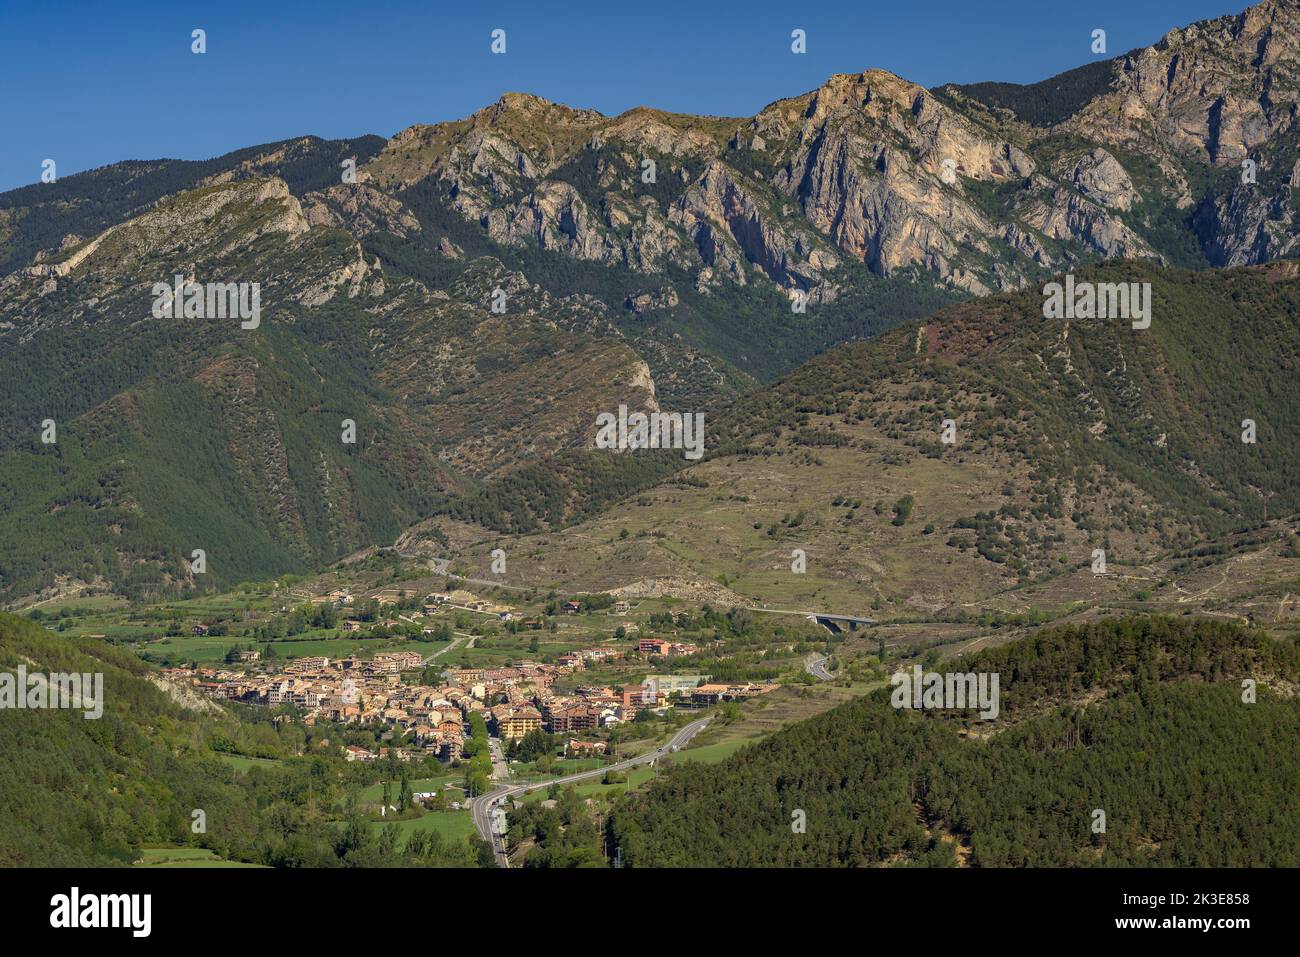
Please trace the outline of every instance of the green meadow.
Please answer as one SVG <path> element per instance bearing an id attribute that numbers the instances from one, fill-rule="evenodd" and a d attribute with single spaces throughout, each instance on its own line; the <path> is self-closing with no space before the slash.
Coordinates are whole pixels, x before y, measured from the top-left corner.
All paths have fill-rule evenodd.
<path id="1" fill-rule="evenodd" d="M 142 848 L 141 859 L 133 866 L 151 868 L 255 868 L 261 865 L 237 861 L 230 861 L 220 858 L 212 850 L 201 848 L 176 847 L 172 848 Z"/>

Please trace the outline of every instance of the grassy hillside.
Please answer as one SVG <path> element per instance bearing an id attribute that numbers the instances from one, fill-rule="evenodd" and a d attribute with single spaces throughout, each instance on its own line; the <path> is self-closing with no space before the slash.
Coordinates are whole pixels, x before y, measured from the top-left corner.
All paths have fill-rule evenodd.
<path id="1" fill-rule="evenodd" d="M 1044 320 L 1039 290 L 948 307 L 920 324 L 905 324 L 872 341 L 840 346 L 706 419 L 707 461 L 693 465 L 676 455 L 574 453 L 575 478 L 556 471 L 559 461 L 453 499 L 442 512 L 499 531 L 530 534 L 514 551 L 546 550 L 548 561 L 513 567 L 537 587 L 616 588 L 643 579 L 682 578 L 724 583 L 756 604 L 882 615 L 960 614 L 998 594 L 1000 611 L 1067 610 L 1072 601 L 1125 603 L 1153 596 L 1182 611 L 1187 601 L 1230 597 L 1295 580 L 1300 447 L 1287 439 L 1287 425 L 1300 411 L 1300 336 L 1292 318 L 1300 307 L 1300 287 L 1290 262 L 1199 274 L 1116 263 L 1078 272 L 1076 279 L 1152 283 L 1152 328 L 1138 331 L 1122 320 Z M 806 575 L 788 574 L 795 547 L 810 556 Z M 1111 574 L 1091 574 L 1093 549 L 1106 550 Z M 471 561 L 486 569 L 491 537 L 484 536 Z M 1257 443 L 1241 443 L 1243 419 L 1256 422 Z M 945 418 L 956 421 L 956 444 L 941 442 Z M 555 536 L 556 523 L 576 527 Z"/>
<path id="2" fill-rule="evenodd" d="M 945 454 L 938 440 L 942 418 L 955 418 L 960 438 L 953 455 L 997 448 L 1033 462 L 1045 477 L 1082 480 L 1098 467 L 1142 488 L 1173 509 L 1216 528 L 1300 510 L 1300 487 L 1293 481 L 1300 447 L 1286 440 L 1285 425 L 1300 407 L 1300 382 L 1293 373 L 1300 359 L 1300 338 L 1292 318 L 1300 308 L 1300 287 L 1294 263 L 1197 273 L 1126 263 L 1091 267 L 1075 273 L 1077 281 L 1152 283 L 1155 315 L 1150 330 L 1133 330 L 1122 320 L 1044 320 L 1043 297 L 1038 289 L 951 306 L 919 324 L 904 324 L 877 339 L 834 348 L 769 387 L 737 400 L 708 437 L 712 456 L 761 453 L 783 438 L 809 448 L 851 446 L 845 426 L 868 419 L 933 459 Z M 1242 418 L 1257 423 L 1257 443 L 1241 443 Z M 1231 361 L 1233 376 L 1220 372 Z"/>
<path id="3" fill-rule="evenodd" d="M 1170 518 L 1218 530 L 1300 510 L 1300 445 L 1287 439 L 1287 425 L 1300 409 L 1300 336 L 1293 318 L 1300 309 L 1300 284 L 1294 264 L 1192 273 L 1119 262 L 1077 271 L 1075 281 L 1151 283 L 1153 295 L 1151 328 L 1136 331 L 1124 320 L 1049 320 L 1042 317 L 1043 297 L 1039 289 L 950 307 L 918 326 L 899 327 L 875 342 L 847 345 L 809 363 L 772 387 L 741 400 L 722 424 L 715 454 L 760 453 L 784 434 L 812 447 L 845 445 L 844 427 L 865 419 L 933 460 L 996 452 L 1033 465 L 1040 492 L 1029 504 L 1053 509 L 1093 486 L 1114 493 L 1113 508 L 1124 509 L 1123 484 L 1143 489 Z M 956 420 L 958 441 L 949 448 L 940 443 L 943 418 Z M 1242 419 L 1256 421 L 1257 443 L 1242 444 Z"/>

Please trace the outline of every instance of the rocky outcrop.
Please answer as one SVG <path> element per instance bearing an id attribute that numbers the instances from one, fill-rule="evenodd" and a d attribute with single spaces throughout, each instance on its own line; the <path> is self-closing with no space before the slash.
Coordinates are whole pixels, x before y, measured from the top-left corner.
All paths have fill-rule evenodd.
<path id="1" fill-rule="evenodd" d="M 716 140 L 698 129 L 680 129 L 669 122 L 670 116 L 659 111 L 645 108 L 638 108 L 618 116 L 607 126 L 603 127 L 600 135 L 603 142 L 618 142 L 636 147 L 641 155 L 653 154 L 681 157 L 709 155 L 716 150 Z"/>
<path id="2" fill-rule="evenodd" d="M 65 258 L 52 262 L 43 262 L 47 257 L 38 253 L 37 263 L 26 268 L 25 273 L 32 276 L 62 277 L 68 275 L 97 250 L 103 241 L 118 228 L 113 227 L 68 254 Z"/>
<path id="3" fill-rule="evenodd" d="M 61 255 L 38 263 L 24 270 L 30 276 L 65 277 L 94 257 L 102 268 L 113 271 L 145 255 L 171 255 L 181 251 L 227 256 L 254 243 L 259 237 L 276 232 L 290 238 L 305 233 L 310 227 L 298 199 L 294 197 L 282 179 L 246 180 L 185 192 L 164 202 L 148 212 L 110 228 L 82 245 L 62 248 Z"/>
<path id="4" fill-rule="evenodd" d="M 381 191 L 363 183 L 335 185 L 324 191 L 306 194 L 303 206 L 305 218 L 310 226 L 344 226 L 355 236 L 360 238 L 375 232 L 385 232 L 403 239 L 420 232 L 420 222 L 403 203 Z"/>
<path id="5" fill-rule="evenodd" d="M 885 276 L 908 267 L 920 267 L 978 293 L 989 287 L 961 263 L 963 259 L 992 256 L 1004 227 L 988 218 L 965 194 L 962 179 L 997 182 L 1027 177 L 1036 169 L 1033 160 L 1016 146 L 988 137 L 921 88 L 880 70 L 836 77 L 806 98 L 778 103 L 756 118 L 755 129 L 770 137 L 791 136 L 795 144 L 790 159 L 771 181 L 776 189 L 797 200 L 804 216 L 846 253 Z M 993 284 L 1006 282 L 987 274 Z"/>
<path id="6" fill-rule="evenodd" d="M 670 220 L 683 228 L 696 244 L 702 259 L 710 266 L 722 265 L 723 270 L 734 275 L 739 265 L 737 257 L 728 254 L 727 246 L 734 245 L 744 257 L 780 286 L 788 290 L 818 291 L 823 299 L 833 296 L 824 273 L 838 266 L 838 260 L 824 245 L 815 242 L 810 231 L 787 232 L 776 225 L 777 216 L 754 200 L 736 172 L 715 160 L 685 193 L 670 213 Z"/>
<path id="7" fill-rule="evenodd" d="M 641 203 L 634 203 L 622 197 L 609 195 L 605 196 L 603 217 L 591 209 L 576 188 L 567 182 L 543 181 L 520 202 L 488 210 L 481 221 L 490 238 L 507 245 L 534 244 L 544 250 L 561 253 L 578 259 L 625 267 L 638 272 L 653 272 L 662 269 L 668 257 L 678 257 L 681 243 L 651 197 L 643 197 Z"/>
<path id="8" fill-rule="evenodd" d="M 1088 198 L 1105 207 L 1128 212 L 1140 198 L 1127 172 L 1109 152 L 1099 147 L 1093 149 L 1079 158 L 1070 173 L 1070 179 L 1073 185 Z"/>
<path id="9" fill-rule="evenodd" d="M 309 308 L 321 305 L 331 300 L 339 290 L 346 286 L 348 298 L 356 298 L 362 291 L 364 282 L 371 275 L 372 267 L 367 264 L 363 250 L 359 243 L 354 245 L 354 259 L 315 281 L 296 294 L 296 299 Z M 377 272 L 380 266 L 377 259 L 373 268 Z M 376 283 L 381 284 L 383 279 L 377 279 Z M 382 285 L 378 291 L 382 295 Z"/>
<path id="10" fill-rule="evenodd" d="M 800 201 L 805 216 L 849 255 L 862 261 L 884 276 L 909 266 L 919 266 L 943 276 L 949 274 L 963 244 L 979 252 L 990 252 L 987 240 L 997 228 L 955 190 L 946 188 L 905 154 L 882 144 L 871 144 L 846 132 L 827 130 L 811 142 L 791 164 L 787 178 L 776 181 L 776 186 L 790 190 Z"/>
<path id="11" fill-rule="evenodd" d="M 673 308 L 677 306 L 679 301 L 676 291 L 672 286 L 662 288 L 628 296 L 624 304 L 627 309 L 637 315 L 641 315 L 648 312 Z"/>
<path id="12" fill-rule="evenodd" d="M 1145 241 L 1103 207 L 1064 187 L 1054 187 L 1043 177 L 1038 183 L 1041 192 L 1023 203 L 1022 221 L 1054 239 L 1082 242 L 1093 251 L 1109 258 L 1147 258 L 1164 261 Z"/>
<path id="13" fill-rule="evenodd" d="M 1300 7 L 1290 0 L 1266 0 L 1238 15 L 1217 18 L 1170 31 L 1159 43 L 1136 51 L 1117 61 L 1112 91 L 1094 100 L 1064 125 L 1071 132 L 1099 143 L 1111 143 L 1153 154 L 1189 155 L 1222 166 L 1235 166 L 1293 126 L 1300 95 Z"/>
<path id="14" fill-rule="evenodd" d="M 188 710 L 222 717 L 225 713 L 221 707 L 209 698 L 201 694 L 191 686 L 183 684 L 159 672 L 145 671 L 142 676 L 159 690 L 168 695 L 174 703 Z"/>
<path id="15" fill-rule="evenodd" d="M 575 188 L 565 182 L 542 182 L 522 203 L 488 210 L 483 221 L 490 238 L 506 244 L 518 244 L 525 240 L 531 240 L 544 250 L 564 252 L 578 259 L 602 261 L 614 256 L 614 251 L 605 241 L 600 232 L 597 219 L 591 213 Z"/>
<path id="16" fill-rule="evenodd" d="M 1170 31 L 1158 44 L 1137 51 L 1121 60 L 1113 93 L 1095 101 L 1068 125 L 1093 140 L 1145 147 L 1152 143 L 1175 152 L 1196 154 L 1218 165 L 1235 165 L 1294 123 L 1300 56 L 1300 7 L 1289 0 L 1266 0 L 1238 15 L 1222 17 Z"/>
<path id="17" fill-rule="evenodd" d="M 464 255 L 463 249 L 446 237 L 441 237 L 435 247 L 439 255 L 449 259 L 458 260 L 462 259 Z"/>
<path id="18" fill-rule="evenodd" d="M 1300 244 L 1300 237 L 1295 228 L 1295 213 L 1290 203 L 1290 188 L 1288 183 L 1283 189 L 1270 193 L 1254 185 L 1241 185 L 1228 194 L 1207 197 L 1193 219 L 1201 234 L 1207 258 L 1217 265 L 1231 266 L 1256 264 L 1295 254 Z"/>

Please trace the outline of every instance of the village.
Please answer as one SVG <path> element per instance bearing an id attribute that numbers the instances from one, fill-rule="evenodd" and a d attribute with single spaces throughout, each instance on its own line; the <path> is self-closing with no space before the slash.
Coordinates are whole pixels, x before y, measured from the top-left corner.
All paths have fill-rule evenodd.
<path id="1" fill-rule="evenodd" d="M 472 715 L 480 715 L 492 735 L 504 742 L 519 741 L 534 730 L 566 738 L 566 755 L 598 756 L 607 750 L 601 732 L 635 720 L 642 711 L 661 716 L 675 709 L 690 711 L 755 697 L 773 691 L 777 685 L 752 682 L 712 682 L 709 674 L 671 672 L 634 675 L 620 684 L 582 681 L 582 672 L 616 663 L 635 665 L 635 659 L 680 659 L 700 654 L 699 646 L 666 638 L 637 637 L 635 645 L 598 644 L 569 651 L 547 662 L 525 659 L 499 666 L 437 668 L 438 653 L 396 650 L 335 658 L 313 655 L 284 660 L 265 660 L 259 650 L 234 650 L 226 667 L 189 666 L 163 669 L 167 677 L 217 700 L 276 708 L 286 706 L 276 720 L 298 720 L 310 727 L 319 722 L 375 728 L 384 740 L 399 740 L 403 746 L 382 750 L 403 762 L 433 757 L 443 762 L 458 762 L 464 755 Z M 493 616 L 502 624 L 516 621 L 514 610 L 462 591 L 430 593 L 421 604 L 421 631 L 433 632 L 433 618 L 451 607 Z M 313 603 L 331 603 L 345 613 L 357 600 L 347 589 L 312 597 Z M 375 761 L 381 753 L 350 744 L 345 753 L 349 761 Z M 398 595 L 390 589 L 370 596 L 382 604 L 395 604 Z M 344 617 L 339 626 L 344 633 L 361 631 L 361 621 Z M 541 630 L 543 621 L 529 618 L 517 622 L 518 629 Z M 379 619 L 378 626 L 416 623 L 412 617 Z M 559 607 L 561 614 L 577 614 L 581 604 L 570 600 Z"/>
<path id="2" fill-rule="evenodd" d="M 826 707 L 847 693 L 819 673 L 835 643 L 830 627 L 795 614 L 756 615 L 752 609 L 629 590 L 577 591 L 501 583 L 381 550 L 310 578 L 292 576 L 152 606 L 101 600 L 44 619 L 53 633 L 71 633 L 133 650 L 176 704 L 214 717 L 213 772 L 254 790 L 299 773 L 310 796 L 329 790 L 327 804 L 284 799 L 286 806 L 312 814 L 322 834 L 352 844 L 403 842 L 421 859 L 474 863 L 523 861 L 534 849 L 536 815 L 599 820 L 625 794 L 640 789 L 676 764 L 720 762 L 773 726 Z"/>

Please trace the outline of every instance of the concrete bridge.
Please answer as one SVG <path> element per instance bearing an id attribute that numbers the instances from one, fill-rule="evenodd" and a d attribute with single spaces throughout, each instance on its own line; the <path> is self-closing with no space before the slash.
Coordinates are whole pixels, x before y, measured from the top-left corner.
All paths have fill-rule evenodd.
<path id="1" fill-rule="evenodd" d="M 809 614 L 808 619 L 826 628 L 833 633 L 839 634 L 845 630 L 856 631 L 859 626 L 865 627 L 876 624 L 876 620 L 868 618 L 844 615 L 826 614 Z"/>
<path id="2" fill-rule="evenodd" d="M 833 633 L 837 634 L 846 630 L 855 632 L 859 626 L 870 626 L 877 623 L 875 619 L 855 616 L 793 610 L 768 608 L 757 606 L 747 606 L 748 610 L 758 612 L 772 614 L 797 615 L 826 628 Z"/>

